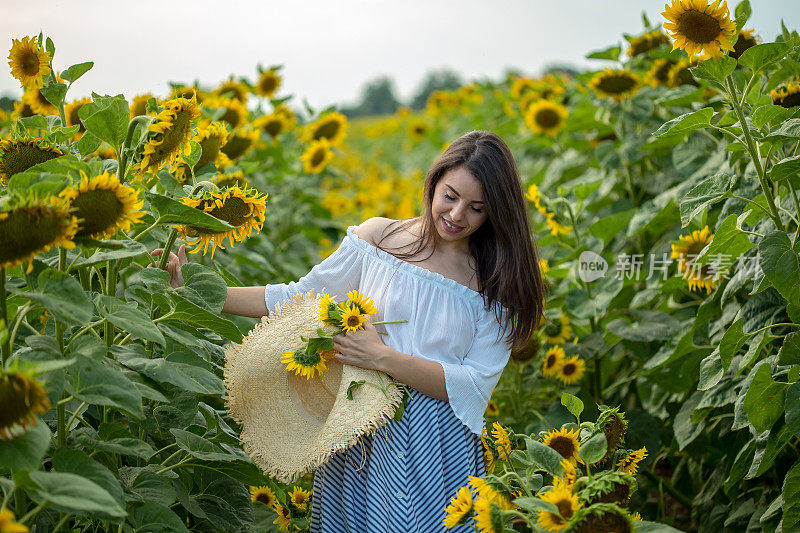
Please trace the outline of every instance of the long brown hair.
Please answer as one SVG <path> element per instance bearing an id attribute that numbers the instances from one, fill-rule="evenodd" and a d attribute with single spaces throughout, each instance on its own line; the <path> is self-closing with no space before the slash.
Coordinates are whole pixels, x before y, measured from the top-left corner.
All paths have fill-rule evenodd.
<path id="1" fill-rule="evenodd" d="M 542 318 L 545 299 L 549 291 L 541 275 L 535 242 L 525 205 L 524 195 L 515 161 L 507 145 L 498 135 L 487 131 L 472 131 L 453 141 L 428 171 L 424 184 L 424 213 L 422 217 L 422 231 L 419 239 L 406 246 L 416 245 L 416 250 L 392 254 L 401 259 L 408 260 L 430 246 L 432 254 L 435 249 L 435 222 L 432 216 L 432 201 L 437 183 L 449 170 L 463 167 L 480 182 L 488 216 L 484 223 L 469 238 L 469 252 L 475 262 L 479 291 L 483 296 L 486 309 L 498 302 L 508 309 L 507 321 L 503 322 L 498 311 L 496 317 L 505 336 L 510 322 L 512 329 L 506 341 L 512 349 L 521 349 L 532 336 Z M 404 221 L 395 221 L 389 226 L 398 224 L 376 243 L 377 247 L 387 252 L 380 244 L 385 238 L 414 224 L 417 218 Z"/>

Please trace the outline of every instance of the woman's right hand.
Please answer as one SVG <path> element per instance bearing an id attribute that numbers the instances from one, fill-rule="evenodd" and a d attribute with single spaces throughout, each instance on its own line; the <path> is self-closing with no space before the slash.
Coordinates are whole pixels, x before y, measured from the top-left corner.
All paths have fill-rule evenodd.
<path id="1" fill-rule="evenodd" d="M 171 252 L 170 251 L 169 259 L 165 267 L 170 276 L 170 284 L 172 288 L 176 288 L 182 286 L 184 282 L 181 271 L 181 267 L 188 262 L 188 261 L 185 251 L 185 244 L 183 244 L 179 247 L 177 255 Z M 158 248 L 151 252 L 152 256 L 160 258 L 164 250 L 163 248 Z M 154 265 L 148 265 L 149 268 Z"/>

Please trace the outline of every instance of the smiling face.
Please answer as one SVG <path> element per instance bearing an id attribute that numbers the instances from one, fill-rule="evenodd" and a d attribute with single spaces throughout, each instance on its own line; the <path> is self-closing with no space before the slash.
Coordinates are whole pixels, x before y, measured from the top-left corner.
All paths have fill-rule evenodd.
<path id="1" fill-rule="evenodd" d="M 431 215 L 439 237 L 443 240 L 452 243 L 462 241 L 466 244 L 469 236 L 477 230 L 488 218 L 487 209 L 484 200 L 480 181 L 464 168 L 460 166 L 447 171 L 436 184 L 431 207 Z"/>

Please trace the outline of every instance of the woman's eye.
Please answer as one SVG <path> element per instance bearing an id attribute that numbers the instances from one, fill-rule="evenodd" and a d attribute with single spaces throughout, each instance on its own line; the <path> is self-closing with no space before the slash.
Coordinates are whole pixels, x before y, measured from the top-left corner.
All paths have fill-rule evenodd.
<path id="1" fill-rule="evenodd" d="M 481 213 L 482 211 L 483 210 L 479 209 L 473 207 L 473 210 L 477 213 Z"/>
<path id="2" fill-rule="evenodd" d="M 444 195 L 446 199 L 450 200 L 454 200 L 455 198 L 452 197 L 446 193 Z"/>

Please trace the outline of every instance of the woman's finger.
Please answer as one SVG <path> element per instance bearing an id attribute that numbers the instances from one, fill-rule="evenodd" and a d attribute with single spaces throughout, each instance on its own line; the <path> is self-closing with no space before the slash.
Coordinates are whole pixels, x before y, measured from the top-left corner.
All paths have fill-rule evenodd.
<path id="1" fill-rule="evenodd" d="M 188 263 L 188 259 L 185 252 L 185 244 L 183 244 L 179 247 L 178 252 L 178 257 L 177 255 L 180 264 L 184 264 Z"/>

